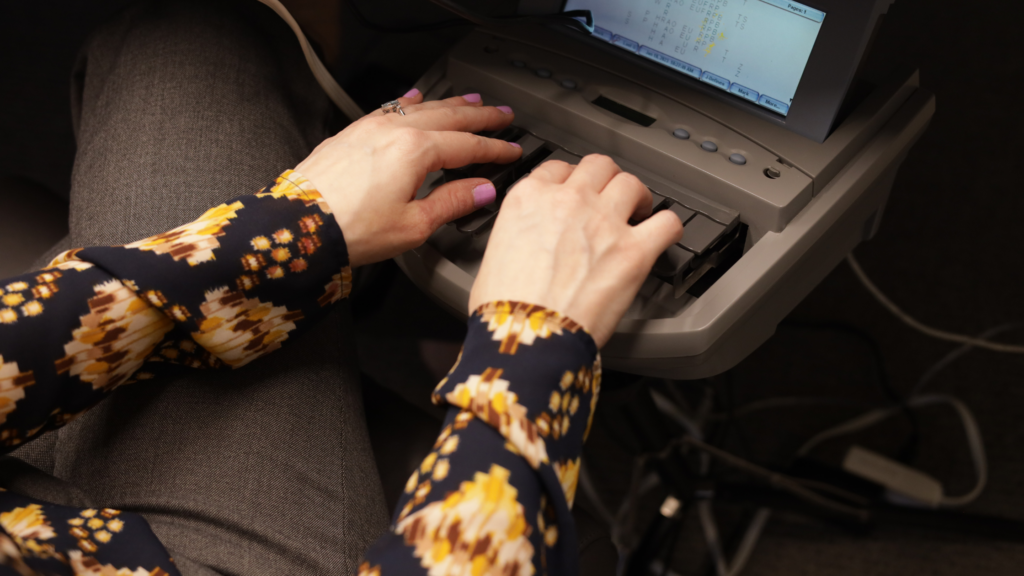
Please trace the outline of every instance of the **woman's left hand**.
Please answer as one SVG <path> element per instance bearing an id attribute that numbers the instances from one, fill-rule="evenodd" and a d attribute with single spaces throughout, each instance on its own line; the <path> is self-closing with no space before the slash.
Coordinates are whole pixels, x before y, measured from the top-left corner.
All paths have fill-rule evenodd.
<path id="1" fill-rule="evenodd" d="M 415 201 L 414 196 L 429 172 L 477 163 L 507 163 L 520 158 L 521 148 L 507 142 L 478 136 L 471 133 L 505 128 L 515 117 L 508 107 L 484 107 L 478 94 L 453 97 L 442 101 L 422 102 L 422 94 L 398 99 L 407 115 L 370 113 L 319 145 L 296 169 L 316 186 L 330 207 L 344 235 L 352 267 L 385 260 L 422 244 L 438 227 L 495 200 L 495 189 L 487 179 L 473 178 L 450 182 L 438 187 L 426 198 Z"/>

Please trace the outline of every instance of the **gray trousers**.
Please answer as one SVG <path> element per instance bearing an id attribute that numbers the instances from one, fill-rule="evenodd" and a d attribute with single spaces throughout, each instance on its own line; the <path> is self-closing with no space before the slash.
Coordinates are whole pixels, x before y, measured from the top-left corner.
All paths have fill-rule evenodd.
<path id="1" fill-rule="evenodd" d="M 43 476 L 24 466 L 6 466 L 3 481 L 17 491 L 58 503 L 91 503 L 142 513 L 185 574 L 353 574 L 363 551 L 386 528 L 388 516 L 366 430 L 347 303 L 314 329 L 266 359 L 235 371 L 189 371 L 180 376 L 126 386 L 69 426 L 23 446 L 14 455 L 57 479 Z M 244 4 L 154 1 L 143 2 L 97 32 L 83 51 L 76 72 L 73 100 L 78 146 L 71 189 L 70 236 L 61 247 L 123 244 L 188 222 L 210 207 L 238 195 L 255 192 L 284 170 L 296 166 L 324 136 L 328 105 L 309 73 L 290 31 L 267 9 L 251 1 Z"/>

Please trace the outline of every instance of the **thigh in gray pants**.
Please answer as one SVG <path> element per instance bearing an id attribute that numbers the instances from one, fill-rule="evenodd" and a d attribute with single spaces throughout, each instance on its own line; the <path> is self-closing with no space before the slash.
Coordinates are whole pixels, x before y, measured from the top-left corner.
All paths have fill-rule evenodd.
<path id="1" fill-rule="evenodd" d="M 177 376 L 125 387 L 75 422 L 22 448 L 15 455 L 75 487 L 63 495 L 53 483 L 35 482 L 35 496 L 57 502 L 85 498 L 98 504 L 144 514 L 185 574 L 353 574 L 364 549 L 387 527 L 387 513 L 365 427 L 347 303 L 313 330 L 263 360 L 236 371 L 183 371 Z M 257 191 L 284 170 L 296 166 L 324 136 L 328 104 L 308 71 L 291 32 L 262 5 L 156 1 L 140 3 L 96 33 L 82 53 L 76 74 L 74 101 L 78 150 L 72 179 L 70 236 L 62 247 L 123 244 L 191 221 L 207 208 L 235 196 Z"/>

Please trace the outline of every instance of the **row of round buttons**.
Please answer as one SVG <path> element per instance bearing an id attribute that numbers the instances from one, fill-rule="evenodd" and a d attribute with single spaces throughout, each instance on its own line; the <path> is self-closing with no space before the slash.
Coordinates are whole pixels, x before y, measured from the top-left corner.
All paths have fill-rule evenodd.
<path id="1" fill-rule="evenodd" d="M 550 70 L 543 68 L 539 68 L 534 71 L 538 77 L 546 79 L 551 78 L 553 74 Z M 560 81 L 560 85 L 564 88 L 572 90 L 577 88 L 577 84 L 574 80 L 568 79 L 564 79 Z M 526 63 L 519 60 L 513 60 L 512 65 L 516 67 L 525 67 Z"/>
<path id="2" fill-rule="evenodd" d="M 742 165 L 746 165 L 746 157 L 738 153 L 734 153 L 729 156 L 729 160 L 735 164 Z M 690 138 L 690 133 L 681 127 L 673 131 L 673 136 L 679 139 L 686 140 Z M 709 152 L 717 152 L 718 148 L 717 144 L 711 141 L 705 141 L 700 144 L 702 149 Z M 553 74 L 552 71 L 544 68 L 539 68 L 534 71 L 538 77 L 546 79 L 551 78 Z M 560 82 L 561 86 L 567 89 L 574 89 L 578 86 L 575 81 L 569 79 L 565 79 Z M 522 68 L 526 67 L 526 62 L 519 60 L 512 60 L 511 63 L 514 67 Z"/>
<path id="3" fill-rule="evenodd" d="M 746 165 L 746 157 L 738 153 L 734 153 L 729 156 L 730 161 L 738 165 Z M 680 128 L 673 130 L 673 136 L 682 140 L 686 140 L 690 138 L 690 134 L 687 130 Z M 717 152 L 718 148 L 717 144 L 711 141 L 705 141 L 700 144 L 702 149 L 709 152 Z"/>

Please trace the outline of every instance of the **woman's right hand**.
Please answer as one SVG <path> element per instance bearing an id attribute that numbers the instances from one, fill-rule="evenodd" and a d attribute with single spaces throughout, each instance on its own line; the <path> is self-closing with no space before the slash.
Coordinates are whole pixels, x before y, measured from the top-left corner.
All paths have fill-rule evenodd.
<path id="1" fill-rule="evenodd" d="M 575 167 L 560 161 L 550 161 L 541 165 L 509 191 L 490 236 L 482 264 L 471 292 L 469 306 L 471 312 L 484 303 L 497 300 L 522 301 L 555 310 L 581 324 L 601 347 L 607 342 L 659 255 L 682 237 L 683 227 L 678 217 L 668 210 L 651 216 L 652 198 L 650 191 L 634 176 L 624 172 L 608 157 L 590 154 Z M 630 226 L 628 219 L 648 217 L 641 224 Z"/>

